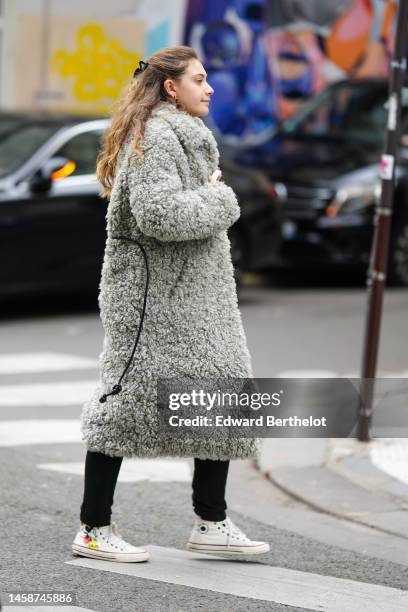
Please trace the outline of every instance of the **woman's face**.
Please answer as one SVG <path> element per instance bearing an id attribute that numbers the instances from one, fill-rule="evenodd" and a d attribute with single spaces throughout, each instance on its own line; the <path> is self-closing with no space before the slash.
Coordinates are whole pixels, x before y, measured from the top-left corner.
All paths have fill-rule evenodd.
<path id="1" fill-rule="evenodd" d="M 191 59 L 186 71 L 179 82 L 168 79 L 164 82 L 164 86 L 167 92 L 172 98 L 177 97 L 177 101 L 181 108 L 194 116 L 203 116 L 207 115 L 209 111 L 210 99 L 214 91 L 206 79 L 207 75 L 203 66 L 199 60 L 195 59 Z"/>

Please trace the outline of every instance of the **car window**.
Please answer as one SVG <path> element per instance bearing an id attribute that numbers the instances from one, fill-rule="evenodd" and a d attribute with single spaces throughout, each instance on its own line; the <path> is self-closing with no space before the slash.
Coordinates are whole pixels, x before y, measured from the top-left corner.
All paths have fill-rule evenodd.
<path id="1" fill-rule="evenodd" d="M 387 112 L 385 104 L 387 99 L 387 91 L 385 87 L 374 87 L 367 83 L 367 85 L 356 85 L 350 84 L 338 86 L 327 90 L 306 108 L 285 123 L 283 127 L 286 132 L 317 136 L 322 135 L 357 142 L 371 143 L 380 146 L 384 140 Z"/>
<path id="2" fill-rule="evenodd" d="M 90 174 L 95 173 L 96 169 L 96 158 L 100 148 L 102 140 L 103 132 L 99 130 L 94 130 L 81 133 L 73 137 L 62 146 L 53 156 L 62 156 L 76 163 L 76 168 L 71 176 Z"/>
<path id="3" fill-rule="evenodd" d="M 40 124 L 25 124 L 20 121 L 14 123 L 10 122 L 7 128 L 2 123 L 0 126 L 0 177 L 5 176 L 15 171 L 35 153 L 37 149 L 47 141 L 59 128 L 60 126 Z"/>

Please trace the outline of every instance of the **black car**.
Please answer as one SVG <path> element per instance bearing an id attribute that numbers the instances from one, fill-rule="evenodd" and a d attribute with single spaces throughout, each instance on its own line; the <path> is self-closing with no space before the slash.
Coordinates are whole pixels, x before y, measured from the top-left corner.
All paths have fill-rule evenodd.
<path id="1" fill-rule="evenodd" d="M 100 198 L 100 186 L 96 178 L 96 159 L 104 133 L 110 122 L 110 118 L 102 117 L 36 113 L 0 112 L 0 256 L 2 263 L 0 270 L 0 300 L 20 296 L 69 293 L 97 295 L 103 258 L 106 235 L 107 200 Z"/>
<path id="2" fill-rule="evenodd" d="M 22 293 L 77 292 L 95 293 L 99 282 L 105 239 L 105 218 L 108 203 L 99 196 L 100 187 L 96 180 L 95 163 L 103 134 L 110 121 L 105 118 L 9 113 L 2 112 L 0 116 L 0 252 L 2 264 L 0 268 L 0 298 Z"/>
<path id="3" fill-rule="evenodd" d="M 110 122 L 109 118 L 103 117 L 34 113 L 0 112 L 0 256 L 2 263 L 0 270 L 0 300 L 11 297 L 68 293 L 97 295 L 103 258 L 106 235 L 107 200 L 100 198 L 100 186 L 96 178 L 96 159 L 104 133 Z"/>
<path id="4" fill-rule="evenodd" d="M 375 206 L 381 193 L 379 170 L 381 155 L 384 149 L 387 115 L 388 81 L 381 79 L 342 80 L 330 86 L 308 102 L 296 115 L 283 123 L 278 133 L 264 142 L 232 145 L 219 140 L 224 178 L 237 192 L 242 210 L 241 217 L 231 230 L 234 262 L 242 272 L 274 268 L 308 268 L 348 266 L 364 272 L 368 265 L 373 234 Z M 395 284 L 408 285 L 408 83 L 403 88 L 403 110 L 401 138 L 390 248 L 388 280 Z"/>
<path id="5" fill-rule="evenodd" d="M 309 102 L 295 117 L 284 123 L 280 132 L 264 142 L 229 145 L 220 140 L 221 165 L 226 182 L 236 190 L 241 206 L 241 217 L 229 231 L 235 270 L 257 270 L 274 267 L 313 267 L 337 264 L 365 268 L 368 261 L 372 236 L 375 202 L 379 192 L 378 169 L 385 131 L 387 90 L 387 82 L 380 80 L 338 82 Z M 97 294 L 106 235 L 107 201 L 99 198 L 100 187 L 95 176 L 95 162 L 103 134 L 109 124 L 109 118 L 10 113 L 1 112 L 0 120 L 0 298 L 21 293 L 78 292 Z M 392 233 L 389 279 L 408 286 L 408 145 L 401 149 Z M 407 134 L 407 88 L 404 88 L 403 134 Z"/>

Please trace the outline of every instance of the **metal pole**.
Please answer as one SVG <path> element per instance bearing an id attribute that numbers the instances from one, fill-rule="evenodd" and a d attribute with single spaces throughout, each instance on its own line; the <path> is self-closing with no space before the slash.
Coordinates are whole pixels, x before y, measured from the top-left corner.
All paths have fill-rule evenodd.
<path id="1" fill-rule="evenodd" d="M 380 332 L 384 288 L 386 280 L 386 276 L 395 184 L 395 171 L 396 161 L 399 145 L 399 132 L 401 112 L 401 92 L 406 70 L 406 40 L 408 29 L 408 0 L 399 0 L 395 44 L 390 73 L 387 129 L 385 151 L 381 159 L 380 169 L 381 183 L 381 195 L 380 202 L 376 209 L 374 236 L 367 280 L 368 293 L 366 322 L 361 377 L 361 390 L 358 420 L 358 439 L 367 442 L 370 438 L 370 429 Z"/>

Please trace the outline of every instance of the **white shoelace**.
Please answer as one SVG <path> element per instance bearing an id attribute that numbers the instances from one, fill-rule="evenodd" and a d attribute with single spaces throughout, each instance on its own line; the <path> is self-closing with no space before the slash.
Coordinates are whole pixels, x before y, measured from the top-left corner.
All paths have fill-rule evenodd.
<path id="1" fill-rule="evenodd" d="M 114 546 L 116 545 L 121 547 L 122 548 L 125 544 L 125 543 L 121 535 L 118 531 L 117 525 L 113 520 L 111 524 L 109 527 L 109 532 L 107 536 L 108 542 Z"/>
<path id="2" fill-rule="evenodd" d="M 229 545 L 233 535 L 238 539 L 247 540 L 249 539 L 245 533 L 228 517 L 222 521 L 213 521 L 214 524 L 218 524 L 226 527 L 227 539 L 227 545 Z"/>
<path id="3" fill-rule="evenodd" d="M 248 539 L 245 533 L 228 517 L 221 523 L 226 523 L 227 529 L 227 546 L 230 546 L 230 544 L 234 544 L 236 543 L 231 541 L 233 535 L 240 539 L 246 540 Z"/>
<path id="4" fill-rule="evenodd" d="M 112 521 L 112 522 L 109 526 L 109 530 L 102 532 L 106 538 L 108 543 L 114 546 L 118 547 L 123 548 L 125 543 L 121 535 L 118 531 L 116 522 Z M 93 536 L 97 538 L 98 534 L 97 532 L 98 528 L 94 527 L 87 531 L 85 526 L 83 526 L 88 534 Z"/>

